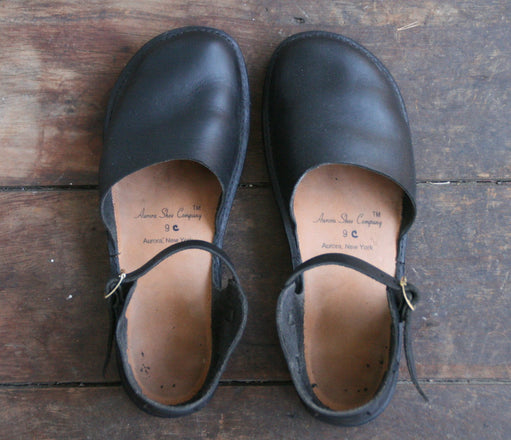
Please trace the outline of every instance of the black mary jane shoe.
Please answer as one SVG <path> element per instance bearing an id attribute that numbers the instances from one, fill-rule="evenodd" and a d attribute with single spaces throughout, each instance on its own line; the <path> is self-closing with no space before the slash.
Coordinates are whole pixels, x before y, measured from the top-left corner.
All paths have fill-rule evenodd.
<path id="1" fill-rule="evenodd" d="M 107 230 L 112 277 L 106 291 L 114 325 L 113 330 L 120 373 L 126 391 L 139 407 L 152 414 L 164 417 L 182 416 L 200 409 L 211 398 L 229 358 L 240 338 L 246 323 L 247 303 L 238 278 L 225 252 L 221 249 L 227 222 L 243 166 L 249 130 L 249 93 L 246 69 L 240 49 L 233 39 L 219 30 L 201 27 L 188 27 L 167 32 L 153 39 L 140 49 L 126 66 L 113 89 L 108 106 L 104 130 L 104 149 L 100 167 L 101 215 Z M 222 287 L 222 264 L 234 274 L 226 286 Z"/>
<path id="2" fill-rule="evenodd" d="M 276 50 L 271 60 L 266 79 L 263 106 L 263 127 L 268 167 L 290 246 L 294 271 L 281 293 L 277 308 L 277 325 L 282 348 L 297 392 L 309 410 L 322 420 L 339 425 L 358 425 L 369 421 L 382 412 L 389 402 L 396 386 L 403 333 L 405 350 L 412 379 L 418 387 L 408 334 L 409 314 L 418 298 L 417 290 L 404 279 L 406 236 L 415 216 L 415 174 L 412 145 L 405 107 L 395 81 L 380 61 L 360 45 L 343 36 L 325 32 L 307 32 L 287 38 Z"/>

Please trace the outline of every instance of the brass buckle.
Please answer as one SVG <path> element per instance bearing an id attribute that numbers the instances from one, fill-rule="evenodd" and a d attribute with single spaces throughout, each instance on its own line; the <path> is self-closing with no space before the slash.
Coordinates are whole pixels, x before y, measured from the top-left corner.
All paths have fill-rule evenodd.
<path id="1" fill-rule="evenodd" d="M 399 283 L 402 289 L 403 296 L 409 308 L 413 311 L 415 310 L 415 306 L 412 303 L 406 291 L 407 282 L 407 278 L 404 276 L 403 276 L 400 281 L 400 283 Z"/>
<path id="2" fill-rule="evenodd" d="M 116 292 L 119 287 L 126 277 L 126 274 L 122 269 L 119 275 L 118 274 L 119 280 L 117 283 L 110 292 L 105 295 L 104 294 L 104 299 L 107 299 Z"/>

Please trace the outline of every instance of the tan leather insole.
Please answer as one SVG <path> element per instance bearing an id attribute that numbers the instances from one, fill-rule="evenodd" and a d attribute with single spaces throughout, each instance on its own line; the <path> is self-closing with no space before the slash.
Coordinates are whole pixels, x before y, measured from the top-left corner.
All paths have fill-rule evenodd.
<path id="1" fill-rule="evenodd" d="M 127 323 L 128 360 L 136 380 L 147 397 L 163 404 L 179 404 L 192 398 L 204 383 L 211 360 L 211 258 L 209 253 L 198 250 L 187 250 L 170 257 L 139 279 L 135 292 L 126 310 Z M 212 241 L 215 230 L 215 218 L 221 190 L 218 180 L 209 170 L 197 163 L 189 161 L 171 161 L 150 166 L 126 177 L 114 186 L 112 191 L 118 242 L 120 267 L 128 273 L 145 263 L 156 254 L 173 243 L 190 239 Z"/>
<path id="2" fill-rule="evenodd" d="M 388 306 L 385 286 L 351 269 L 329 265 L 310 270 L 304 274 L 304 344 L 306 367 L 315 394 L 325 405 L 335 410 L 348 410 L 363 405 L 374 396 L 388 367 L 388 359 L 391 325 L 391 318 Z M 403 195 L 399 187 L 384 177 L 357 167 L 344 165 L 324 165 L 307 173 L 299 184 L 294 197 L 294 212 L 302 261 L 320 254 L 336 252 L 349 254 L 365 260 L 390 274 L 394 274 Z"/>

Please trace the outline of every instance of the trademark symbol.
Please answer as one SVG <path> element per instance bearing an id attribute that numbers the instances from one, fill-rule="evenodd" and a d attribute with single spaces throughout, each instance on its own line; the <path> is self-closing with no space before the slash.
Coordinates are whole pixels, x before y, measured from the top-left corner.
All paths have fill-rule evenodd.
<path id="1" fill-rule="evenodd" d="M 373 217 L 377 217 L 377 218 L 381 217 L 381 212 L 379 211 L 373 211 Z"/>

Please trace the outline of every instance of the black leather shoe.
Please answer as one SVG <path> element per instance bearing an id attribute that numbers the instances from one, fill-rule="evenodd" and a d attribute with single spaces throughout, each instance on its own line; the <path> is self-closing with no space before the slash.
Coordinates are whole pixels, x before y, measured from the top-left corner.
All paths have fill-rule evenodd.
<path id="1" fill-rule="evenodd" d="M 232 265 L 221 248 L 228 218 L 243 166 L 249 130 L 249 94 L 246 70 L 240 49 L 231 37 L 218 30 L 200 27 L 190 27 L 167 32 L 148 42 L 128 63 L 113 89 L 107 111 L 104 132 L 104 148 L 100 169 L 101 214 L 107 230 L 112 276 L 106 292 L 112 315 L 120 374 L 127 392 L 140 408 L 158 416 L 173 417 L 188 414 L 201 408 L 212 396 L 229 357 L 240 338 L 246 322 L 247 303 Z M 234 273 L 232 279 L 222 288 L 222 262 Z"/>
<path id="2" fill-rule="evenodd" d="M 304 403 L 318 417 L 333 424 L 354 425 L 365 423 L 380 414 L 389 402 L 396 385 L 403 332 L 411 377 L 418 388 L 407 330 L 408 316 L 418 298 L 417 290 L 404 279 L 405 248 L 407 232 L 415 217 L 415 174 L 410 132 L 404 104 L 395 82 L 385 67 L 367 50 L 346 37 L 326 32 L 307 32 L 287 38 L 276 50 L 270 63 L 265 86 L 263 109 L 263 125 L 268 167 L 290 246 L 294 270 L 280 296 L 277 309 L 277 325 L 281 343 L 295 387 Z"/>

